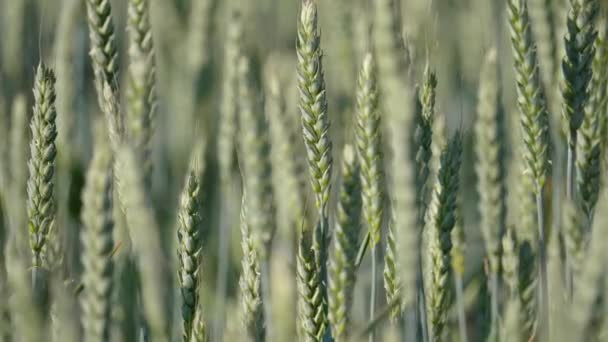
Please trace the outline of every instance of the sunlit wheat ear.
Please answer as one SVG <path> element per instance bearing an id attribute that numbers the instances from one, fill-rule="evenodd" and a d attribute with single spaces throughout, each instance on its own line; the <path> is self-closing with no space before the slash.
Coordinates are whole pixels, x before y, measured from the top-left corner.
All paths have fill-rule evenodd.
<path id="1" fill-rule="evenodd" d="M 123 119 L 120 114 L 119 105 L 118 56 L 116 39 L 110 0 L 86 0 L 87 12 L 87 19 L 89 30 L 90 46 L 90 54 L 95 75 L 95 83 L 99 105 L 108 123 L 107 125 L 110 139 L 114 149 L 119 146 L 124 134 Z"/>
<path id="2" fill-rule="evenodd" d="M 84 224 L 82 235 L 83 284 L 84 288 L 81 303 L 83 315 L 84 339 L 88 341 L 99 340 L 108 340 L 110 336 L 110 328 L 114 264 L 111 253 L 114 247 L 113 231 L 114 227 L 113 215 L 113 156 L 107 141 L 106 127 L 99 120 L 95 128 L 95 144 L 93 156 L 87 175 L 86 185 L 83 194 L 83 203 L 82 220 Z"/>
<path id="3" fill-rule="evenodd" d="M 300 12 L 298 19 L 297 38 L 297 63 L 299 98 L 299 107 L 302 120 L 303 134 L 307 152 L 311 183 L 316 199 L 317 208 L 325 217 L 329 195 L 332 166 L 332 144 L 329 134 L 330 121 L 327 109 L 326 91 L 322 59 L 321 43 L 318 22 L 317 6 L 313 0 L 302 0 Z"/>
<path id="4" fill-rule="evenodd" d="M 249 223 L 250 217 L 248 212 L 246 195 L 244 193 L 241 208 L 241 244 L 243 255 L 241 263 L 242 267 L 242 273 L 239 280 L 241 308 L 241 323 L 244 335 L 250 341 L 264 341 L 266 336 L 264 310 L 262 300 L 261 277 L 260 264 L 261 260 L 259 252 L 255 245 L 251 228 Z"/>
<path id="5" fill-rule="evenodd" d="M 43 267 L 43 257 L 44 249 L 51 231 L 54 227 L 55 213 L 54 184 L 54 177 L 56 153 L 55 141 L 57 134 L 56 126 L 55 93 L 55 76 L 52 70 L 41 64 L 37 67 L 34 91 L 35 104 L 33 110 L 33 114 L 30 125 L 32 133 L 32 138 L 30 146 L 30 159 L 28 163 L 29 175 L 27 186 L 28 201 L 27 202 L 28 224 L 30 235 L 30 245 L 32 252 L 32 265 L 36 274 L 36 269 Z"/>
<path id="6" fill-rule="evenodd" d="M 363 212 L 370 231 L 372 250 L 380 241 L 380 231 L 383 213 L 384 195 L 384 177 L 380 127 L 381 123 L 378 105 L 378 92 L 376 78 L 376 67 L 372 54 L 368 53 L 364 58 L 360 73 L 358 82 L 357 101 L 356 134 L 358 157 L 361 164 L 361 179 Z"/>
<path id="7" fill-rule="evenodd" d="M 531 180 L 536 201 L 538 248 L 539 296 L 538 304 L 539 308 L 539 335 L 544 337 L 549 331 L 549 307 L 547 269 L 545 232 L 543 191 L 549 164 L 548 153 L 549 140 L 548 127 L 548 115 L 546 107 L 545 98 L 540 82 L 536 50 L 532 38 L 531 28 L 526 1 L 522 0 L 509 0 L 507 8 L 511 33 L 511 37 L 514 65 L 516 76 L 517 100 L 520 113 L 520 119 L 523 135 L 525 168 L 524 175 Z"/>
<path id="8" fill-rule="evenodd" d="M 340 189 L 338 206 L 336 210 L 336 222 L 333 235 L 333 250 L 330 254 L 328 301 L 329 309 L 329 320 L 333 336 L 335 341 L 346 341 L 349 334 L 348 330 L 354 286 L 356 278 L 355 263 L 361 226 L 361 200 L 360 167 L 353 146 L 347 144 L 344 149 L 341 172 L 342 183 Z"/>
<path id="9" fill-rule="evenodd" d="M 450 291 L 450 285 L 452 238 L 451 234 L 455 224 L 456 209 L 462 148 L 461 138 L 457 133 L 450 141 L 441 154 L 439 170 L 435 182 L 427 214 L 426 225 L 429 235 L 429 265 L 430 269 L 427 290 L 427 313 L 432 341 L 442 341 L 444 330 L 447 321 L 448 295 Z"/>
<path id="10" fill-rule="evenodd" d="M 129 37 L 128 51 L 129 55 L 129 77 L 127 85 L 128 109 L 128 118 L 127 122 L 129 139 L 135 148 L 141 160 L 144 182 L 148 188 L 151 182 L 152 164 L 150 147 L 154 124 L 154 115 L 156 104 L 156 76 L 155 57 L 153 39 L 150 23 L 150 0 L 128 0 L 128 22 L 127 29 Z"/>
<path id="11" fill-rule="evenodd" d="M 535 187 L 534 192 L 539 194 L 545 182 L 548 164 L 548 135 L 547 130 L 548 118 L 544 95 L 540 84 L 537 55 L 531 32 L 531 25 L 525 0 L 508 0 L 509 25 L 510 24 L 514 66 L 516 77 L 517 101 L 520 113 L 520 119 L 525 147 L 524 157 L 526 164 L 525 173 L 531 177 Z"/>
<path id="12" fill-rule="evenodd" d="M 179 222 L 178 233 L 178 253 L 179 259 L 178 278 L 182 302 L 181 309 L 183 324 L 183 340 L 188 342 L 192 338 L 195 328 L 195 312 L 201 309 L 199 302 L 199 291 L 201 262 L 201 248 L 202 244 L 200 236 L 201 214 L 200 193 L 201 189 L 204 147 L 200 142 L 193 150 L 190 163 L 181 197 L 178 215 Z"/>

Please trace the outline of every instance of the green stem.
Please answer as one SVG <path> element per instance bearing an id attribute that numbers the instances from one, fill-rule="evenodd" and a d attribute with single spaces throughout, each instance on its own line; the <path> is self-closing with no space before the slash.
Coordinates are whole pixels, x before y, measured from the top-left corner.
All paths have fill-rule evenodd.
<path id="1" fill-rule="evenodd" d="M 498 274 L 493 270 L 490 275 L 491 306 L 492 318 L 491 324 L 492 324 L 493 331 L 498 331 L 499 325 L 498 316 L 499 318 L 498 299 Z M 456 279 L 458 280 L 462 281 L 462 279 Z M 459 285 L 462 286 L 462 282 L 461 284 Z M 461 277 L 456 277 L 459 278 Z"/>
<path id="2" fill-rule="evenodd" d="M 548 319 L 549 315 L 548 294 L 549 293 L 548 288 L 547 265 L 546 254 L 546 242 L 544 226 L 543 195 L 541 186 L 537 186 L 536 200 L 537 210 L 538 233 L 539 267 L 539 277 L 540 281 L 539 286 L 539 325 L 538 334 L 539 338 L 538 341 L 547 341 L 546 337 L 549 330 L 549 323 Z"/>
<path id="3" fill-rule="evenodd" d="M 372 245 L 372 275 L 371 280 L 370 303 L 370 321 L 374 319 L 375 315 L 376 294 L 377 272 L 377 264 L 378 254 L 377 256 L 379 250 L 376 245 Z M 375 342 L 375 328 L 372 328 L 369 333 L 369 342 Z"/>

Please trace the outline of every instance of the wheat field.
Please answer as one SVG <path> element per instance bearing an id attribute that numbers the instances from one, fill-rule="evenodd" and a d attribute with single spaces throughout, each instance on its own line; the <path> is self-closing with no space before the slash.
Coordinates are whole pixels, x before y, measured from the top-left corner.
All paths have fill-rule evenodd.
<path id="1" fill-rule="evenodd" d="M 0 0 L 0 342 L 240 341 L 539 342 L 608 341 L 608 19 L 608 2 L 593 0 Z"/>

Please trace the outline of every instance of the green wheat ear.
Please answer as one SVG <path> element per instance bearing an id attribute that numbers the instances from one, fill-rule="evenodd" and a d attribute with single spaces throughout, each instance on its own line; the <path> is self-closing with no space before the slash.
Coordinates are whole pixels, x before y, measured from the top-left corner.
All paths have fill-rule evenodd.
<path id="1" fill-rule="evenodd" d="M 127 29 L 129 36 L 129 80 L 127 84 L 128 108 L 128 120 L 129 138 L 138 153 L 142 163 L 144 183 L 150 188 L 152 168 L 150 145 L 154 126 L 154 113 L 156 105 L 155 80 L 156 76 L 155 57 L 152 33 L 150 25 L 150 19 L 149 0 L 129 0 L 128 7 L 128 25 Z"/>
<path id="2" fill-rule="evenodd" d="M 86 0 L 88 25 L 89 29 L 89 36 L 91 44 L 90 55 L 93 63 L 93 67 L 95 75 L 95 83 L 99 105 L 108 122 L 107 126 L 112 144 L 115 149 L 119 146 L 124 134 L 123 123 L 123 119 L 120 114 L 119 104 L 118 56 L 116 39 L 110 0 Z"/>
<path id="3" fill-rule="evenodd" d="M 95 130 L 95 143 L 93 157 L 87 175 L 87 180 L 83 195 L 83 204 L 82 219 L 84 226 L 82 237 L 83 282 L 84 292 L 82 297 L 83 325 L 85 332 L 85 340 L 108 340 L 110 335 L 111 308 L 112 300 L 114 263 L 111 255 L 114 247 L 113 231 L 114 227 L 113 212 L 113 156 L 111 150 L 106 141 L 107 134 L 105 126 L 98 121 Z"/>
<path id="4" fill-rule="evenodd" d="M 322 273 L 320 268 L 317 263 L 311 239 L 311 232 L 307 230 L 302 230 L 298 239 L 297 272 L 298 300 L 298 332 L 300 341 L 315 342 L 321 342 L 326 332 L 327 322 L 325 311 L 326 304 L 324 294 L 325 290 L 322 278 Z"/>
<path id="5" fill-rule="evenodd" d="M 341 173 L 342 181 L 336 213 L 336 224 L 334 228 L 333 251 L 330 255 L 328 300 L 329 310 L 329 320 L 333 336 L 335 341 L 348 341 L 348 331 L 356 274 L 355 262 L 358 246 L 359 235 L 361 228 L 361 197 L 360 168 L 353 146 L 347 144 L 344 148 Z"/>
<path id="6" fill-rule="evenodd" d="M 382 222 L 384 199 L 384 178 L 381 133 L 381 124 L 378 106 L 378 96 L 376 68 L 374 58 L 370 52 L 364 58 L 360 73 L 358 82 L 357 101 L 356 134 L 358 157 L 361 164 L 361 178 L 363 213 L 369 227 L 371 238 L 371 244 L 372 250 L 380 241 L 380 230 Z"/>
<path id="7" fill-rule="evenodd" d="M 242 54 L 243 26 L 240 13 L 236 11 L 232 11 L 227 21 L 227 29 L 226 38 L 224 42 L 224 52 L 222 72 L 222 86 L 220 104 L 220 113 L 217 143 L 219 169 L 222 183 L 228 183 L 231 179 L 235 164 L 238 118 L 238 67 L 239 59 Z"/>
<path id="8" fill-rule="evenodd" d="M 450 284 L 452 239 L 451 235 L 456 221 L 456 209 L 462 146 L 460 136 L 456 134 L 441 153 L 440 164 L 427 214 L 426 223 L 429 236 L 429 276 L 427 290 L 428 319 L 432 341 L 442 341 L 444 330 L 447 320 L 448 296 Z"/>
<path id="9" fill-rule="evenodd" d="M 43 255 L 49 235 L 54 227 L 55 213 L 54 184 L 54 176 L 56 153 L 55 140 L 57 135 L 55 101 L 55 76 L 52 70 L 41 64 L 37 67 L 34 91 L 35 102 L 31 124 L 32 138 L 30 146 L 30 159 L 28 163 L 29 175 L 27 183 L 27 192 L 28 196 L 27 207 L 30 236 L 30 245 L 33 256 L 32 265 L 35 270 L 43 267 Z"/>
<path id="10" fill-rule="evenodd" d="M 318 22 L 317 5 L 311 0 L 302 0 L 297 32 L 297 63 L 299 98 L 299 107 L 302 119 L 303 134 L 306 147 L 312 188 L 316 197 L 317 208 L 324 218 L 327 214 L 327 206 L 329 197 L 332 166 L 332 144 L 329 134 L 330 121 L 327 109 L 326 91 L 322 59 L 321 43 Z"/>
<path id="11" fill-rule="evenodd" d="M 182 300 L 183 340 L 188 342 L 194 334 L 196 327 L 196 311 L 200 309 L 199 298 L 198 294 L 199 290 L 201 262 L 201 252 L 202 244 L 200 236 L 201 214 L 200 194 L 201 190 L 204 148 L 200 143 L 193 149 L 189 168 L 184 187 L 182 191 L 178 217 L 179 221 L 178 236 L 178 251 L 179 259 L 178 278 Z"/>
<path id="12" fill-rule="evenodd" d="M 606 138 L 602 135 L 606 132 L 605 128 L 607 119 L 606 108 L 608 93 L 608 77 L 606 77 L 608 60 L 608 25 L 604 19 L 601 26 L 602 30 L 595 41 L 595 55 L 592 67 L 593 75 L 589 85 L 589 100 L 586 105 L 584 116 L 577 139 L 578 144 L 576 157 L 577 175 L 577 189 L 582 208 L 588 218 L 592 218 L 593 210 L 596 204 L 601 186 L 601 165 L 602 153 L 606 150 L 603 142 Z"/>
<path id="13" fill-rule="evenodd" d="M 242 273 L 239 281 L 241 301 L 241 323 L 244 334 L 249 341 L 264 341 L 266 335 L 264 311 L 262 299 L 261 277 L 260 266 L 261 261 L 260 254 L 255 245 L 251 227 L 249 223 L 250 217 L 247 211 L 247 203 L 246 196 L 244 193 L 241 208 L 241 244 L 243 255 L 241 263 L 242 265 Z"/>

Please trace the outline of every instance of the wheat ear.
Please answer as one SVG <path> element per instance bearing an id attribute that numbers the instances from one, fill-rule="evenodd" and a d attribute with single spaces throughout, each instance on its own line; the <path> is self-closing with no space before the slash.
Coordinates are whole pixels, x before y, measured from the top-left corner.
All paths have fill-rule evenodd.
<path id="1" fill-rule="evenodd" d="M 354 284 L 356 279 L 355 264 L 360 230 L 361 206 L 361 198 L 360 167 L 353 146 L 347 144 L 344 149 L 341 172 L 342 184 L 340 189 L 338 206 L 336 210 L 336 224 L 334 229 L 333 250 L 330 256 L 328 300 L 329 310 L 328 316 L 334 340 L 338 342 L 347 341 L 350 313 L 353 297 Z"/>
<path id="2" fill-rule="evenodd" d="M 136 150 L 142 163 L 144 184 L 149 188 L 151 184 L 152 162 L 150 154 L 154 123 L 154 115 L 156 104 L 155 79 L 156 69 L 155 65 L 154 40 L 152 34 L 150 22 L 150 0 L 128 0 L 128 24 L 127 29 L 129 36 L 129 45 L 128 50 L 130 59 L 128 68 L 129 78 L 127 85 L 128 109 L 128 118 L 127 122 L 129 139 Z"/>
<path id="3" fill-rule="evenodd" d="M 84 224 L 84 229 L 82 235 L 82 257 L 84 269 L 82 279 L 84 290 L 81 302 L 83 313 L 82 319 L 84 330 L 84 341 L 110 341 L 110 329 L 114 263 L 111 256 L 114 245 L 113 233 L 114 223 L 112 214 L 113 206 L 113 156 L 111 150 L 106 141 L 106 127 L 97 121 L 93 158 L 89 167 L 86 184 L 83 194 L 83 203 L 82 220 Z"/>
<path id="4" fill-rule="evenodd" d="M 93 63 L 93 67 L 95 74 L 95 83 L 99 105 L 108 123 L 107 125 L 111 142 L 115 150 L 119 146 L 124 134 L 123 123 L 119 108 L 118 53 L 110 0 L 86 0 L 89 35 L 91 43 L 90 54 Z"/>
<path id="5" fill-rule="evenodd" d="M 430 255 L 429 264 L 430 268 L 427 291 L 427 302 L 431 341 L 441 341 L 443 337 L 443 330 L 446 324 L 448 304 L 448 297 L 451 269 L 452 231 L 455 224 L 456 215 L 457 195 L 459 187 L 459 178 L 462 144 L 458 132 L 450 141 L 441 154 L 440 164 L 426 218 L 426 229 L 429 234 L 429 251 Z"/>
<path id="6" fill-rule="evenodd" d="M 479 101 L 475 126 L 475 152 L 477 161 L 475 167 L 478 178 L 477 189 L 480 197 L 479 204 L 479 210 L 481 218 L 481 230 L 484 238 L 487 255 L 490 267 L 489 271 L 492 311 L 492 318 L 493 326 L 497 328 L 498 310 L 498 277 L 500 269 L 500 251 L 502 235 L 504 231 L 505 209 L 504 166 L 503 157 L 505 150 L 503 135 L 503 119 L 499 101 L 499 83 L 496 50 L 492 49 L 487 55 L 482 68 L 479 86 Z"/>
<path id="7" fill-rule="evenodd" d="M 30 235 L 30 246 L 32 253 L 32 284 L 36 300 L 39 305 L 43 305 L 46 288 L 46 280 L 42 268 L 48 266 L 44 260 L 48 240 L 54 227 L 55 217 L 54 178 L 56 159 L 56 149 L 55 142 L 57 134 L 56 123 L 55 96 L 55 76 L 52 70 L 40 63 L 37 69 L 34 90 L 34 97 L 35 101 L 31 123 L 32 139 L 30 145 L 30 159 L 28 163 L 29 175 L 27 183 L 27 204 L 28 224 Z"/>
<path id="8" fill-rule="evenodd" d="M 261 260 L 259 252 L 256 247 L 252 229 L 249 224 L 251 217 L 248 213 L 247 202 L 247 196 L 244 193 L 241 208 L 241 245 L 243 254 L 242 261 L 242 273 L 239 280 L 242 311 L 241 312 L 241 322 L 244 333 L 248 341 L 264 341 L 266 335 L 264 311 L 262 297 L 261 279 L 260 266 Z"/>
<path id="9" fill-rule="evenodd" d="M 202 244 L 200 236 L 201 214 L 200 193 L 201 189 L 204 147 L 200 144 L 193 149 L 189 168 L 184 187 L 182 191 L 178 216 L 179 220 L 178 237 L 178 250 L 179 260 L 178 277 L 182 302 L 181 311 L 182 315 L 183 341 L 189 342 L 193 335 L 195 320 L 195 313 L 200 307 L 198 294 L 199 290 L 201 262 L 201 248 Z"/>

